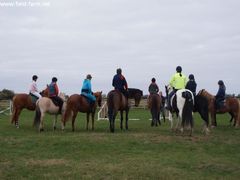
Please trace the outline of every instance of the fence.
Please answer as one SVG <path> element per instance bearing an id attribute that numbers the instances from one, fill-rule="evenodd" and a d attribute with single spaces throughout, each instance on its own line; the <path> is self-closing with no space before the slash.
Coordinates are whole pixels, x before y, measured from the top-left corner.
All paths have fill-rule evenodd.
<path id="1" fill-rule="evenodd" d="M 0 114 L 9 115 L 13 114 L 12 113 L 12 101 L 10 100 L 0 100 Z"/>

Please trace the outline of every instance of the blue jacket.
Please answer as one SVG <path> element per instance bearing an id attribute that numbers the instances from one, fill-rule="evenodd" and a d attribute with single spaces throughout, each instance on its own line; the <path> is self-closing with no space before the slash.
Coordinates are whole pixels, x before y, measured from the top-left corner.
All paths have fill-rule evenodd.
<path id="1" fill-rule="evenodd" d="M 81 90 L 81 94 L 82 94 L 87 97 L 90 101 L 96 101 L 96 98 L 92 93 L 91 83 L 89 79 L 85 79 L 83 82 L 83 85 Z"/>
<path id="2" fill-rule="evenodd" d="M 118 90 L 122 92 L 123 91 L 128 89 L 128 86 L 126 80 L 124 76 L 120 74 L 116 74 L 113 79 L 112 84 L 113 87 Z"/>

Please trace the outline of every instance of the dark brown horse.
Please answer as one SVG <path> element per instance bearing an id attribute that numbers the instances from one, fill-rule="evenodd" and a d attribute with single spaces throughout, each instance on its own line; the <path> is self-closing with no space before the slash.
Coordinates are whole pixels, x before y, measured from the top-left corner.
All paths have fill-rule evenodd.
<path id="1" fill-rule="evenodd" d="M 233 116 L 236 126 L 239 126 L 240 124 L 240 105 L 238 99 L 233 97 L 228 97 L 226 98 L 224 103 L 224 107 L 219 110 L 216 110 L 215 105 L 215 96 L 212 95 L 205 90 L 204 89 L 200 91 L 199 91 L 198 95 L 199 94 L 206 97 L 208 100 L 208 108 L 211 115 L 211 123 L 213 127 L 217 126 L 216 117 L 216 115 L 217 113 L 222 114 L 227 112 L 231 114 Z"/>
<path id="2" fill-rule="evenodd" d="M 31 96 L 31 95 L 23 93 L 19 94 L 15 94 L 12 100 L 13 101 L 12 106 L 13 111 L 11 121 L 12 124 L 15 123 L 15 125 L 18 129 L 19 127 L 19 118 L 20 114 L 23 109 L 27 109 L 31 111 L 34 111 L 36 107 L 36 100 L 32 99 L 35 98 Z M 46 97 L 48 96 L 48 88 L 47 88 L 40 92 L 40 94 L 43 96 Z"/>
<path id="3" fill-rule="evenodd" d="M 92 130 L 94 130 L 94 118 L 97 105 L 100 107 L 101 106 L 102 98 L 102 90 L 101 92 L 97 92 L 93 93 L 96 98 L 96 100 L 95 104 L 91 107 L 88 101 L 84 96 L 77 94 L 75 94 L 71 95 L 67 101 L 67 105 L 66 109 L 65 114 L 62 120 L 62 130 L 64 130 L 66 122 L 69 118 L 71 115 L 72 119 L 72 131 L 76 130 L 75 129 L 75 120 L 78 113 L 79 112 L 81 112 L 86 113 L 87 123 L 86 128 L 88 131 L 89 121 L 89 116 L 91 113 L 92 123 Z"/>
<path id="4" fill-rule="evenodd" d="M 160 117 L 160 112 L 162 104 L 162 99 L 160 95 L 156 94 L 151 94 L 150 96 L 149 94 L 148 101 L 148 108 L 149 108 L 151 112 L 152 118 L 151 126 L 158 126 L 158 122 L 161 126 Z"/>
<path id="5" fill-rule="evenodd" d="M 110 126 L 110 131 L 113 133 L 115 130 L 115 119 L 118 112 L 119 110 L 120 112 L 120 117 L 121 121 L 120 122 L 120 127 L 122 131 L 123 127 L 123 113 L 125 110 L 126 120 L 125 127 L 127 131 L 128 129 L 128 120 L 129 106 L 127 98 L 119 91 L 117 90 L 113 90 L 109 92 L 107 96 L 108 115 Z M 129 88 L 128 90 L 129 96 L 130 99 L 134 99 L 135 101 L 135 106 L 138 106 L 142 96 L 142 91 L 138 89 Z"/>

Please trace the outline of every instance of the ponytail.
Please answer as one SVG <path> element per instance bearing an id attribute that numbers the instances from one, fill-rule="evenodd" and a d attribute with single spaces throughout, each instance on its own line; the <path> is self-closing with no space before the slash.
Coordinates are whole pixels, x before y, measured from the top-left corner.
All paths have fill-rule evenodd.
<path id="1" fill-rule="evenodd" d="M 181 72 L 180 74 L 179 72 L 180 76 L 181 78 L 182 76 Z"/>

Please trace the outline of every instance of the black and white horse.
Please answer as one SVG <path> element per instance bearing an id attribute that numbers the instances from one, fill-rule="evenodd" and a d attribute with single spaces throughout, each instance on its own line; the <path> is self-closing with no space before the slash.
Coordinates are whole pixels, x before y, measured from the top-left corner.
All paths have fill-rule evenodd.
<path id="1" fill-rule="evenodd" d="M 177 117 L 176 128 L 177 131 L 180 123 L 181 123 L 181 127 L 180 130 L 183 134 L 185 126 L 189 126 L 190 128 L 190 136 L 192 135 L 193 125 L 193 118 L 194 102 L 194 98 L 193 94 L 190 90 L 184 89 L 180 89 L 182 90 L 178 90 L 172 97 L 170 101 L 171 103 L 171 109 L 169 112 L 169 120 L 171 123 L 171 129 L 173 129 L 174 123 L 173 113 L 176 113 Z M 166 93 L 168 98 L 168 96 L 170 91 L 172 91 L 173 90 L 169 87 L 171 86 L 166 86 Z"/>

